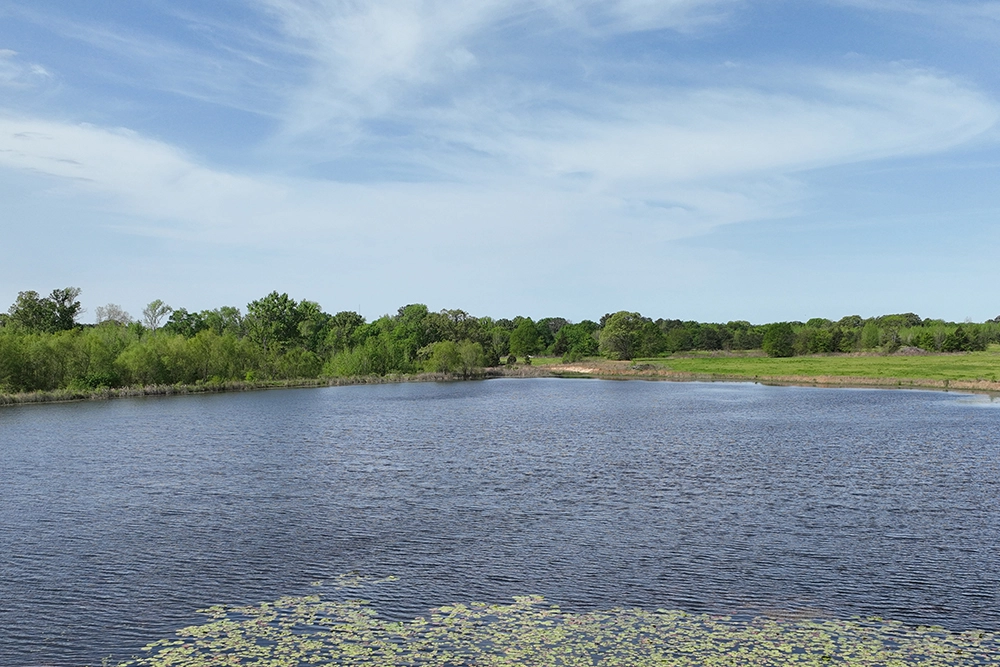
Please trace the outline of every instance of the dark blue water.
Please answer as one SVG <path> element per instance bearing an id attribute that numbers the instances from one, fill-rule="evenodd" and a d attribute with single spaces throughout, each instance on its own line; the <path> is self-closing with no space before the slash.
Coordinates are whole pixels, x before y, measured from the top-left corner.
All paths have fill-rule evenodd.
<path id="1" fill-rule="evenodd" d="M 870 615 L 959 629 L 1000 630 L 1000 404 L 987 398 L 932 392 L 774 387 L 761 385 L 551 380 L 497 380 L 486 382 L 366 386 L 18 407 L 0 409 L 0 665 L 80 665 L 129 656 L 146 643 L 200 619 L 193 610 L 215 603 L 247 603 L 318 591 L 309 586 L 347 572 L 400 577 L 400 582 L 365 593 L 385 615 L 408 619 L 447 601 L 507 601 L 512 595 L 541 594 L 570 610 L 634 606 L 734 613 L 844 617 Z"/>

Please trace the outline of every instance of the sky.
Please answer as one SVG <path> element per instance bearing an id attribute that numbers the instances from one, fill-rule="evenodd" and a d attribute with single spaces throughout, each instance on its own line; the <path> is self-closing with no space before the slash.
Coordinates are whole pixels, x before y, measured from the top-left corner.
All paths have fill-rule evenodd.
<path id="1" fill-rule="evenodd" d="M 154 298 L 192 311 L 245 304 L 274 290 L 317 302 L 329 313 L 353 309 L 371 320 L 411 303 L 466 311 L 475 316 L 592 319 L 621 309 L 682 320 L 765 322 L 908 312 L 954 321 L 983 321 L 1000 314 L 996 293 L 1000 224 L 1000 2 L 977 0 L 334 0 L 29 0 L 0 0 L 0 311 L 23 291 L 79 286 L 87 322 L 103 304 L 118 303 L 135 317 Z"/>

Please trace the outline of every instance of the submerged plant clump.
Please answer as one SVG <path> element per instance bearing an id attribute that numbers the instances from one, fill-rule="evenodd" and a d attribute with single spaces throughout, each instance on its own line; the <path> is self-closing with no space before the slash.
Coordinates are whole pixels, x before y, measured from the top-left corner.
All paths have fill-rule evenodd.
<path id="1" fill-rule="evenodd" d="M 177 631 L 178 638 L 158 641 L 146 647 L 147 655 L 123 664 L 128 667 L 201 667 L 226 665 L 289 666 L 313 664 L 427 666 L 572 666 L 617 665 L 633 667 L 716 665 L 858 665 L 886 666 L 923 665 L 1000 665 L 1000 635 L 980 632 L 952 633 L 937 627 L 912 627 L 879 619 L 788 621 L 759 617 L 745 622 L 725 616 L 695 615 L 679 611 L 623 609 L 585 613 L 565 612 L 536 596 L 516 597 L 511 605 L 459 604 L 433 609 L 429 617 L 394 623 L 379 618 L 376 610 L 364 600 L 324 601 L 318 596 L 284 598 L 255 606 L 209 608 L 201 611 L 211 616 L 208 622 Z"/>

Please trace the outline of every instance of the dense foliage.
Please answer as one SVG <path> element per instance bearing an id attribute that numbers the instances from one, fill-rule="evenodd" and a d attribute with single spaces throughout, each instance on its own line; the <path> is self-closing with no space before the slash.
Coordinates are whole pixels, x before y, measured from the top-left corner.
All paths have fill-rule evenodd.
<path id="1" fill-rule="evenodd" d="M 575 324 L 558 317 L 540 319 L 475 317 L 462 310 L 431 311 L 423 304 L 412 304 L 370 322 L 356 312 L 325 313 L 318 303 L 273 292 L 241 308 L 229 307 L 193 312 L 154 300 L 144 309 L 141 323 L 113 303 L 97 308 L 97 325 L 79 325 L 80 289 L 68 287 L 42 298 L 36 291 L 21 292 L 6 314 L 0 315 L 0 392 L 13 392 L 168 384 L 189 384 L 436 372 L 471 377 L 485 367 L 528 360 L 535 355 L 557 356 L 569 361 L 601 355 L 611 359 L 633 359 L 697 350 L 762 350 L 771 357 L 859 351 L 891 352 L 904 345 L 940 352 L 975 351 L 1000 341 L 1000 318 L 979 324 L 924 320 L 911 313 L 865 319 L 853 315 L 834 322 L 826 319 L 756 325 L 741 320 L 722 324 L 650 318 L 625 310 Z"/>

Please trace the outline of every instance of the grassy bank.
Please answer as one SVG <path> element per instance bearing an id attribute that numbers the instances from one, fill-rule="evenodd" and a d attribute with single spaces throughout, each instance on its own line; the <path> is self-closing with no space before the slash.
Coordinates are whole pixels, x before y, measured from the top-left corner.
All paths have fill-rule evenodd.
<path id="1" fill-rule="evenodd" d="M 0 406 L 123 398 L 251 391 L 271 389 L 343 386 L 367 384 L 383 384 L 405 382 L 440 382 L 501 377 L 536 377 L 549 375 L 546 371 L 529 367 L 483 369 L 481 373 L 468 376 L 446 373 L 394 374 L 382 376 L 375 375 L 340 378 L 298 379 L 254 382 L 239 381 L 193 384 L 149 385 L 118 388 L 102 388 L 91 390 L 77 390 L 69 389 L 16 393 L 0 393 Z"/>
<path id="2" fill-rule="evenodd" d="M 934 354 L 907 356 L 885 355 L 840 355 L 773 358 L 758 356 L 699 356 L 646 360 L 638 362 L 667 370 L 699 374 L 713 374 L 744 377 L 853 377 L 875 379 L 915 379 L 941 381 L 980 381 L 997 382 L 1000 377 L 1000 347 L 994 346 L 987 351 L 951 354 Z"/>
<path id="3" fill-rule="evenodd" d="M 540 361 L 539 366 L 557 375 L 713 381 L 731 380 L 804 385 L 902 387 L 953 389 L 987 392 L 1000 392 L 1000 346 L 994 346 L 987 351 L 954 354 L 892 355 L 833 355 L 774 358 L 749 354 L 705 354 L 660 358 L 641 359 L 625 362 L 590 359 L 568 364 Z"/>
<path id="4" fill-rule="evenodd" d="M 54 390 L 0 395 L 0 406 L 9 405 L 150 396 L 162 396 L 288 388 L 317 387 L 406 382 L 446 381 L 503 377 L 600 377 L 714 381 L 736 380 L 805 385 L 903 387 L 968 390 L 984 392 L 1000 392 L 1000 346 L 992 346 L 987 351 L 954 354 L 900 355 L 833 355 L 778 358 L 750 355 L 707 354 L 619 361 L 594 358 L 566 364 L 559 358 L 535 358 L 530 366 L 489 368 L 471 376 L 447 373 L 398 374 L 250 382 L 244 381 L 192 384 L 153 385 L 87 390 Z"/>

